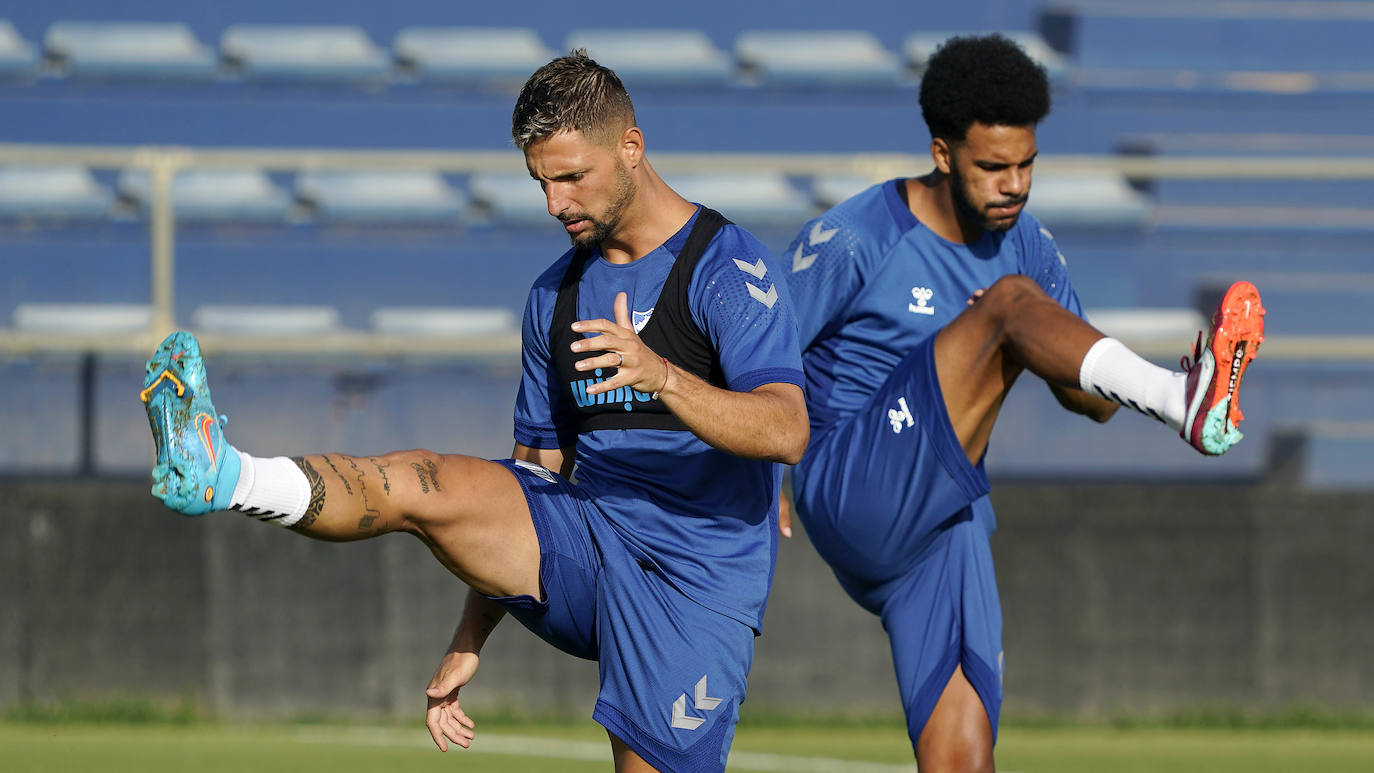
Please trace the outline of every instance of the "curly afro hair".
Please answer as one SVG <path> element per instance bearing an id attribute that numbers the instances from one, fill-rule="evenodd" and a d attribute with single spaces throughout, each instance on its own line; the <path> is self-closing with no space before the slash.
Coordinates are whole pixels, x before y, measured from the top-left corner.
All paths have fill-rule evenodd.
<path id="1" fill-rule="evenodd" d="M 1043 67 L 1032 61 L 1018 45 L 1002 35 L 994 34 L 985 36 L 955 37 L 945 41 L 929 59 L 921 81 L 919 99 L 923 115 L 932 137 L 953 141 L 962 141 L 973 123 L 1008 126 L 1035 126 L 1048 114 L 1050 107 L 1048 78 Z"/>

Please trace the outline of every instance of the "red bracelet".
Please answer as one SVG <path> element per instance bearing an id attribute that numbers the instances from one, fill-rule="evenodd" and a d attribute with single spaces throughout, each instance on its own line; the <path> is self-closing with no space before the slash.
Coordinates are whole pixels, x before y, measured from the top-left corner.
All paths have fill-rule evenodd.
<path id="1" fill-rule="evenodd" d="M 670 373 L 670 367 L 666 357 L 661 357 L 662 360 L 665 367 L 665 378 L 664 383 L 659 389 L 652 393 L 651 400 L 658 400 L 662 391 L 666 390 Z"/>

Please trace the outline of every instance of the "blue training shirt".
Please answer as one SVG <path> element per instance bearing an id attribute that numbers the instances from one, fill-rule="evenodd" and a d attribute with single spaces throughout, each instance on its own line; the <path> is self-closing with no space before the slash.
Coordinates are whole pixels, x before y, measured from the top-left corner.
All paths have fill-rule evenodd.
<path id="1" fill-rule="evenodd" d="M 936 332 L 964 310 L 973 291 L 991 286 L 1002 275 L 1019 273 L 1032 277 L 1051 297 L 1081 317 L 1082 307 L 1069 281 L 1065 261 L 1049 231 L 1024 210 L 1013 228 L 1001 233 L 988 232 L 972 244 L 953 243 L 937 235 L 914 217 L 898 189 L 906 180 L 896 178 L 867 189 L 806 224 L 783 257 L 789 263 L 789 284 L 796 304 L 813 441 L 834 421 L 859 409 L 905 355 L 920 341 Z"/>
<path id="2" fill-rule="evenodd" d="M 531 291 L 523 320 L 523 374 L 514 414 L 516 442 L 534 448 L 564 448 L 576 445 L 577 484 L 592 496 L 633 553 L 652 563 L 689 598 L 759 630 L 776 557 L 776 518 L 782 467 L 778 463 L 740 458 L 714 449 L 688 431 L 640 429 L 597 430 L 579 434 L 549 349 L 549 334 L 558 288 L 575 252 L 571 249 L 538 278 Z M 728 223 L 712 238 L 693 274 L 687 296 L 693 320 L 714 346 L 730 390 L 746 392 L 768 383 L 804 384 L 795 321 L 778 262 L 764 246 L 740 227 Z M 589 260 L 579 286 L 578 319 L 612 318 L 615 294 L 626 291 L 633 325 L 639 330 L 649 321 L 663 284 L 696 219 L 696 214 L 673 237 L 652 252 L 627 264 L 611 264 L 598 253 Z"/>

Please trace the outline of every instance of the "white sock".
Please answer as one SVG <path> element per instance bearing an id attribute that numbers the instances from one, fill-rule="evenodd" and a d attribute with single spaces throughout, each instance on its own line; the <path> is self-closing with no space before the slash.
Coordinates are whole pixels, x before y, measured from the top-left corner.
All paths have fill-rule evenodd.
<path id="1" fill-rule="evenodd" d="M 1186 374 L 1169 370 L 1155 365 L 1140 357 L 1115 338 L 1105 337 L 1094 344 L 1084 358 L 1080 370 L 1080 386 L 1084 391 L 1117 402 L 1163 422 L 1176 431 L 1181 429 L 1186 413 Z"/>
<path id="2" fill-rule="evenodd" d="M 240 457 L 241 471 L 230 502 L 230 508 L 244 512 L 262 521 L 287 526 L 295 524 L 306 512 L 311 500 L 311 486 L 306 476 L 294 461 L 286 457 L 256 458 L 236 449 Z"/>

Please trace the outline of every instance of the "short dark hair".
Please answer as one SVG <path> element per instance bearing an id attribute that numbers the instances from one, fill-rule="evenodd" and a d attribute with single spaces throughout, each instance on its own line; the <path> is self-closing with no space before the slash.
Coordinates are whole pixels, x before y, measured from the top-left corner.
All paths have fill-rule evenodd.
<path id="1" fill-rule="evenodd" d="M 1008 126 L 1035 126 L 1049 113 L 1051 100 L 1046 72 L 1016 44 L 1001 34 L 955 37 L 945 41 L 929 59 L 921 81 L 919 99 L 923 115 L 932 137 L 962 142 L 973 123 Z"/>
<path id="2" fill-rule="evenodd" d="M 634 109 L 627 91 L 618 76 L 610 69 L 600 65 L 588 56 L 585 49 L 576 49 L 566 56 L 556 58 L 533 73 L 523 86 L 512 114 L 512 137 L 515 145 L 522 150 L 540 140 L 562 132 L 574 130 L 589 134 L 621 130 L 635 125 Z"/>

